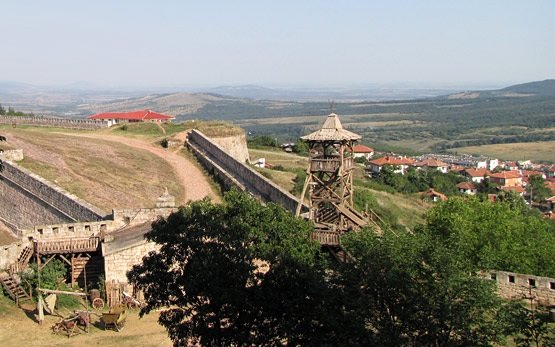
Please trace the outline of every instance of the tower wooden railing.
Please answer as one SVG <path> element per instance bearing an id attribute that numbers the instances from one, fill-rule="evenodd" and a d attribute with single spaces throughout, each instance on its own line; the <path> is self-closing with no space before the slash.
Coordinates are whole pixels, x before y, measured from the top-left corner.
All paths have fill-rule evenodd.
<path id="1" fill-rule="evenodd" d="M 334 172 L 338 170 L 341 165 L 341 160 L 338 158 L 329 158 L 325 159 L 311 158 L 310 161 L 310 170 L 313 172 Z M 351 157 L 343 159 L 343 170 L 349 170 L 354 167 L 354 159 Z"/>
<path id="2" fill-rule="evenodd" d="M 100 243 L 100 237 L 91 237 L 89 238 L 72 238 L 68 239 L 46 240 L 39 240 L 36 242 L 37 252 L 41 254 L 70 253 L 85 252 L 92 252 L 97 251 Z"/>

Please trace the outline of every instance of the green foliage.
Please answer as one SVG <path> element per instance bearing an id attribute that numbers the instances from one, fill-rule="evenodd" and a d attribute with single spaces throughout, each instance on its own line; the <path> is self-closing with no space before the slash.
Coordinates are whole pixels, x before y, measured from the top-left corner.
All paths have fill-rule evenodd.
<path id="1" fill-rule="evenodd" d="M 391 187 L 393 191 L 409 194 L 426 191 L 430 188 L 447 195 L 456 195 L 459 193 L 456 185 L 464 180 L 463 177 L 453 172 L 446 173 L 446 174 L 434 169 L 419 169 L 409 168 L 405 175 L 399 173 L 395 173 L 396 166 L 386 165 L 382 169 L 378 178 L 374 180 L 380 185 Z M 383 188 L 379 190 L 387 190 Z"/>
<path id="2" fill-rule="evenodd" d="M 448 201 L 440 203 L 428 212 L 426 230 L 437 239 L 442 240 L 449 245 L 451 253 L 462 256 L 469 261 L 469 270 L 492 269 L 532 274 L 551 277 L 555 277 L 555 225 L 551 222 L 529 212 L 525 209 L 518 208 L 510 201 L 492 203 L 488 201 L 481 201 L 477 198 L 452 198 Z"/>
<path id="3" fill-rule="evenodd" d="M 550 189 L 545 185 L 545 180 L 539 175 L 533 175 L 529 177 L 529 182 L 526 188 L 527 192 L 531 196 L 532 200 L 536 202 L 540 202 L 549 197 L 550 197 L 551 193 Z"/>
<path id="4" fill-rule="evenodd" d="M 461 256 L 451 254 L 445 244 L 426 233 L 407 234 L 403 233 L 395 235 L 387 231 L 379 238 L 374 232 L 367 230 L 362 232 L 347 234 L 342 240 L 343 244 L 358 261 L 345 264 L 337 277 L 346 298 L 347 311 L 363 320 L 376 333 L 374 345 L 385 346 L 489 346 L 500 338 L 500 330 L 497 326 L 495 317 L 499 308 L 499 302 L 491 282 L 470 275 Z"/>
<path id="5" fill-rule="evenodd" d="M 307 156 L 309 152 L 309 147 L 307 143 L 306 142 L 299 139 L 296 142 L 292 149 L 293 151 L 294 152 L 298 154 L 303 156 Z"/>
<path id="6" fill-rule="evenodd" d="M 291 191 L 292 194 L 296 195 L 296 196 L 301 194 L 307 177 L 306 171 L 301 169 L 298 169 L 295 178 L 292 180 L 294 181 L 294 185 Z"/>
<path id="7" fill-rule="evenodd" d="M 514 343 L 520 347 L 543 346 L 547 347 L 551 346 L 555 346 L 555 329 L 549 326 L 550 316 L 548 309 L 542 306 L 537 306 L 533 301 L 533 297 L 530 296 L 530 304 L 528 307 L 521 302 L 517 301 L 510 302 L 503 307 L 503 315 L 500 317 L 504 324 L 505 328 L 505 334 L 513 336 Z"/>
<path id="8" fill-rule="evenodd" d="M 128 130 L 128 126 L 127 124 L 124 124 L 118 128 L 120 129 L 118 130 L 122 131 L 126 131 Z"/>
<path id="9" fill-rule="evenodd" d="M 357 157 L 354 159 L 355 163 L 362 164 L 365 166 L 368 165 L 368 159 L 367 161 L 366 157 Z"/>
<path id="10" fill-rule="evenodd" d="M 3 164 L 2 160 L 0 160 L 0 172 L 2 172 L 4 167 Z M 0 142 L 5 141 L 6 141 L 6 137 L 5 137 L 1 135 L 0 136 Z"/>
<path id="11" fill-rule="evenodd" d="M 0 103 L 0 115 L 6 115 L 6 110 Z"/>
<path id="12" fill-rule="evenodd" d="M 277 141 L 274 137 L 266 135 L 258 135 L 260 136 L 255 136 L 249 139 L 248 140 L 248 145 L 254 148 L 255 147 L 278 147 L 279 145 Z"/>
<path id="13" fill-rule="evenodd" d="M 40 275 L 40 288 L 47 289 L 59 289 L 61 284 L 67 276 L 67 269 L 62 261 L 57 259 L 52 259 L 47 265 L 42 268 Z M 33 288 L 38 288 L 39 286 L 37 272 L 37 263 L 30 264 L 33 273 L 26 274 L 26 278 Z"/>
<path id="14" fill-rule="evenodd" d="M 281 207 L 271 203 L 264 207 L 248 195 L 232 191 L 225 194 L 223 204 L 213 204 L 207 200 L 192 202 L 167 218 L 156 222 L 145 238 L 160 245 L 160 250 L 145 257 L 141 265 L 134 266 L 128 274 L 129 281 L 144 291 L 147 304 L 140 314 L 163 308 L 159 320 L 177 346 L 197 341 L 203 345 L 277 345 L 336 344 L 343 339 L 342 332 L 334 324 L 344 321 L 341 314 L 336 312 L 332 301 L 335 297 L 324 278 L 324 270 L 317 256 L 319 245 L 309 242 L 310 224 L 293 216 Z"/>

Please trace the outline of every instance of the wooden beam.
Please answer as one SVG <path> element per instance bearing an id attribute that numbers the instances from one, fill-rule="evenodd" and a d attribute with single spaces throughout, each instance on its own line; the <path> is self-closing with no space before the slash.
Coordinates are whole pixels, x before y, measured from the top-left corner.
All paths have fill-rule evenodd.
<path id="1" fill-rule="evenodd" d="M 40 267 L 40 269 L 44 268 L 56 255 L 56 254 L 53 255 L 49 257 L 51 258 L 47 258 L 49 259 L 41 266 L 43 267 Z"/>
<path id="2" fill-rule="evenodd" d="M 78 296 L 84 296 L 88 295 L 86 293 L 76 292 L 63 291 L 57 290 L 52 290 L 48 289 L 36 288 L 40 291 L 47 294 L 62 294 Z"/>
<path id="3" fill-rule="evenodd" d="M 63 260 L 69 265 L 71 266 L 71 262 L 65 257 L 63 256 L 65 255 L 60 254 L 59 255 L 62 259 Z"/>

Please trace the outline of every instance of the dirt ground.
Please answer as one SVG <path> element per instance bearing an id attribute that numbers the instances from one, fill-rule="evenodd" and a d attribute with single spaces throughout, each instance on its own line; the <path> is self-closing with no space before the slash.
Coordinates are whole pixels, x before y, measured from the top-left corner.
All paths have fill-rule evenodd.
<path id="1" fill-rule="evenodd" d="M 52 325 L 59 321 L 59 317 L 47 315 L 43 324 L 39 325 L 36 320 L 34 306 L 28 305 L 23 305 L 24 310 L 18 308 L 11 303 L 7 310 L 0 313 L 0 345 L 8 347 L 13 346 L 38 346 L 42 347 L 59 346 L 73 346 L 77 347 L 86 346 L 118 347 L 127 346 L 173 346 L 164 328 L 157 323 L 158 313 L 152 313 L 139 319 L 138 310 L 130 310 L 123 329 L 119 332 L 112 330 L 104 330 L 102 324 L 96 315 L 92 315 L 92 325 L 87 333 L 83 332 L 76 336 L 70 337 L 54 334 L 51 329 Z"/>

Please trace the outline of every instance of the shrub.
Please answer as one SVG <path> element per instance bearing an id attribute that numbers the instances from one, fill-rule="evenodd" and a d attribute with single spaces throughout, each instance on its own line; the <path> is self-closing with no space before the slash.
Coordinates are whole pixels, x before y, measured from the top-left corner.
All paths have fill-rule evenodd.
<path id="1" fill-rule="evenodd" d="M 167 138 L 165 138 L 160 141 L 160 145 L 164 148 L 168 148 L 169 146 L 169 142 Z"/>

